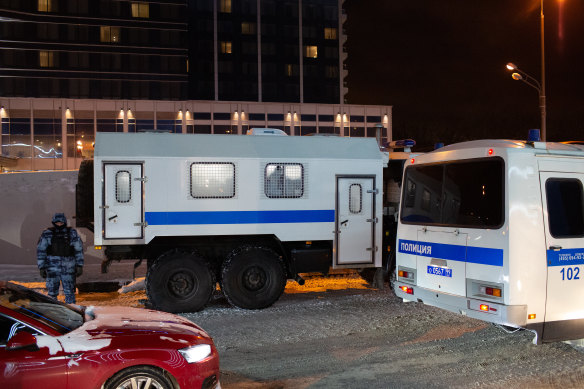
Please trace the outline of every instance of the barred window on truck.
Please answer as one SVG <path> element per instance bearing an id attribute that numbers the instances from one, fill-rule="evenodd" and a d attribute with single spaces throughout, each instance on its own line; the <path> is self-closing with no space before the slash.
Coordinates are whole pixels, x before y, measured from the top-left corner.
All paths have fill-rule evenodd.
<path id="1" fill-rule="evenodd" d="M 198 162 L 190 164 L 190 193 L 193 198 L 203 199 L 208 198 L 233 198 L 235 195 L 235 164 L 226 162 Z"/>

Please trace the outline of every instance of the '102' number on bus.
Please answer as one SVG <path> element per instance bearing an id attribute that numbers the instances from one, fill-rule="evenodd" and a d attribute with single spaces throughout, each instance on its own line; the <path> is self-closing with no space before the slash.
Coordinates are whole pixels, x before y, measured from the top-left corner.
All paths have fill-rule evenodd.
<path id="1" fill-rule="evenodd" d="M 569 267 L 567 268 L 563 268 L 560 272 L 562 275 L 562 280 L 579 280 L 579 273 L 580 269 L 577 267 L 573 268 Z"/>

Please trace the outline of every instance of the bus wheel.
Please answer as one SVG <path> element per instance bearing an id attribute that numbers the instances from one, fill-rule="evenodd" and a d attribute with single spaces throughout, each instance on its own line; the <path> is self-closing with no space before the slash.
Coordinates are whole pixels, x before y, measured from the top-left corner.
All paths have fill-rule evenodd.
<path id="1" fill-rule="evenodd" d="M 224 262 L 222 269 L 221 288 L 230 304 L 245 309 L 261 309 L 272 305 L 282 295 L 286 282 L 286 275 L 282 261 L 277 253 L 270 249 L 265 247 L 244 246 L 233 251 Z"/>
<path id="2" fill-rule="evenodd" d="M 204 258 L 194 252 L 175 250 L 171 250 L 158 257 L 148 269 L 146 281 L 147 298 L 155 309 L 174 313 L 181 312 L 191 312 L 201 310 L 210 299 L 215 287 L 215 282 L 213 274 Z"/>

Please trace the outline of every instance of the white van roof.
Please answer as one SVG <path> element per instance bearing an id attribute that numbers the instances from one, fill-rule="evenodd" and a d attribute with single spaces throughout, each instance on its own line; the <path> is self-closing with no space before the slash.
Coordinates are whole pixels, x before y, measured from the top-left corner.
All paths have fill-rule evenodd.
<path id="1" fill-rule="evenodd" d="M 555 142 L 530 142 L 514 140 L 494 139 L 488 139 L 486 140 L 476 140 L 452 144 L 436 150 L 433 152 L 441 152 L 477 148 L 496 148 L 519 149 L 537 151 L 538 153 L 542 153 L 562 155 L 571 155 L 584 156 L 584 145 L 576 144 L 571 144 Z"/>

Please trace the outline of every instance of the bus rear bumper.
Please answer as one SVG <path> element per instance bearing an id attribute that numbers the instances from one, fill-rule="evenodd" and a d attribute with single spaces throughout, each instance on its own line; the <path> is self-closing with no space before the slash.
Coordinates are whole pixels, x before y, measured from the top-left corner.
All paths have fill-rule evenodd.
<path id="1" fill-rule="evenodd" d="M 527 321 L 527 305 L 505 305 L 496 303 L 489 301 L 485 301 L 441 292 L 407 284 L 396 281 L 394 291 L 396 295 L 406 301 L 414 301 L 421 302 L 427 305 L 433 306 L 473 318 L 497 324 L 519 328 L 525 328 Z M 412 294 L 410 294 L 400 288 L 404 286 L 411 289 Z"/>

